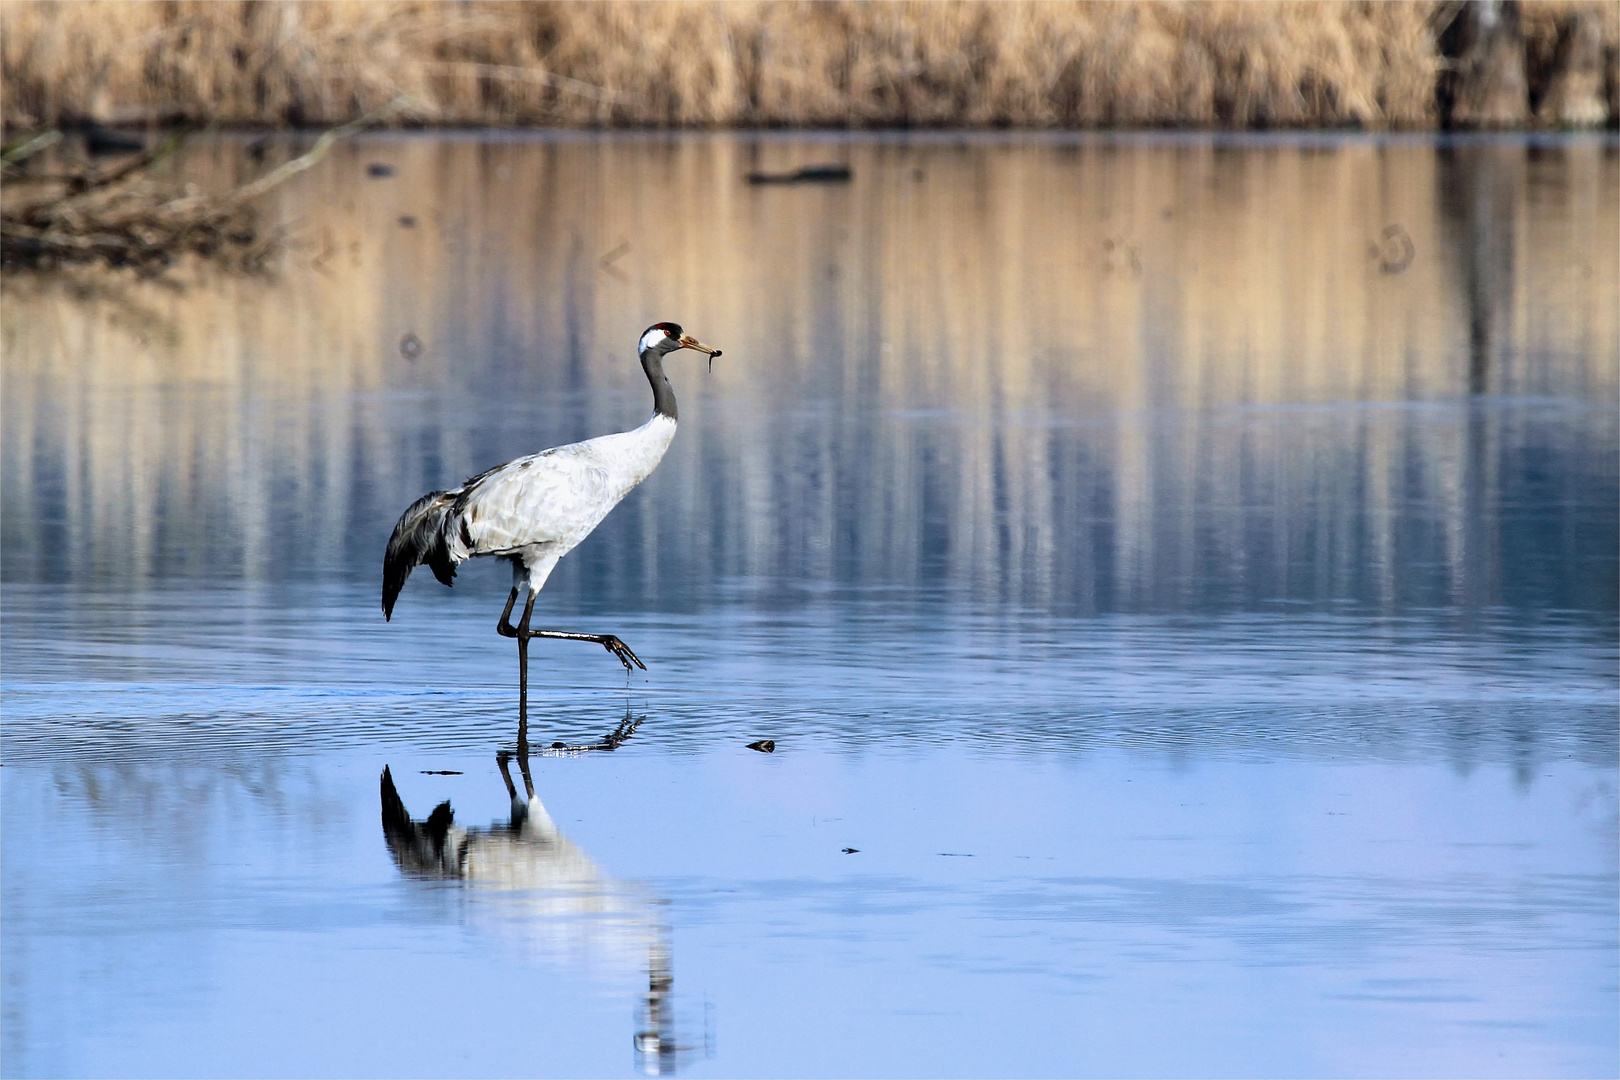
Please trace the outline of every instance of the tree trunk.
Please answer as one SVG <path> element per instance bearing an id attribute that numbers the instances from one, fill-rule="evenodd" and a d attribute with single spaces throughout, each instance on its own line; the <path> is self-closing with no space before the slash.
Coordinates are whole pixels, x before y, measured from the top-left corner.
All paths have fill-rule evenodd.
<path id="1" fill-rule="evenodd" d="M 1528 83 L 1526 75 L 1525 49 L 1516 0 L 1473 0 L 1459 12 L 1454 28 L 1455 79 L 1448 125 L 1460 128 L 1503 128 L 1524 126 L 1530 119 Z"/>

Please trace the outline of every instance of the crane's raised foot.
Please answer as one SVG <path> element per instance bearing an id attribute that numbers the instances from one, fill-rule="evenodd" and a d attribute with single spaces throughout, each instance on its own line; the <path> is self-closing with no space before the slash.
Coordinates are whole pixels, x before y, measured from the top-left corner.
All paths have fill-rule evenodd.
<path id="1" fill-rule="evenodd" d="M 620 639 L 613 635 L 603 635 L 598 639 L 602 645 L 620 661 L 628 671 L 633 670 L 632 665 L 646 671 L 645 666 L 631 649 Z"/>

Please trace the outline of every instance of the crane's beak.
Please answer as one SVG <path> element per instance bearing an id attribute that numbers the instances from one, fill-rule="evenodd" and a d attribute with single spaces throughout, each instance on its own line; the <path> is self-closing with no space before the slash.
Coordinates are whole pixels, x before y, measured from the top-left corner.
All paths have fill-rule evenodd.
<path id="1" fill-rule="evenodd" d="M 694 350 L 706 354 L 709 358 L 709 370 L 712 371 L 712 363 L 714 358 L 722 355 L 722 350 L 714 348 L 705 344 L 688 334 L 682 334 L 678 339 L 679 347 Z"/>

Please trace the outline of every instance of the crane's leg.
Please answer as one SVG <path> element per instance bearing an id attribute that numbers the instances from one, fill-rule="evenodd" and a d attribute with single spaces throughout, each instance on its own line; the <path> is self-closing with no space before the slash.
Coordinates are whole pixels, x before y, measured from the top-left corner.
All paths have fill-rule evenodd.
<path id="1" fill-rule="evenodd" d="M 511 807 L 511 827 L 515 830 L 521 827 L 528 814 L 528 802 L 534 799 L 534 787 L 529 762 L 529 749 L 525 730 L 520 726 L 516 755 L 525 785 L 526 799 L 520 799 L 510 775 L 509 766 L 512 754 L 503 748 L 497 755 L 497 763 L 510 799 Z"/>
<path id="2" fill-rule="evenodd" d="M 569 630 L 529 630 L 528 621 L 535 612 L 535 598 L 540 593 L 529 593 L 527 604 L 523 604 L 523 617 L 517 621 L 517 643 L 519 656 L 527 656 L 523 648 L 530 638 L 561 638 L 565 641 L 594 641 L 619 659 L 625 670 L 633 670 L 630 664 L 634 664 L 645 672 L 646 666 L 638 656 L 630 650 L 630 646 L 609 633 L 575 633 Z M 528 660 L 523 665 L 523 671 L 528 678 Z"/>
<path id="3" fill-rule="evenodd" d="M 520 728 L 526 731 L 527 713 L 527 649 L 530 636 L 527 630 L 536 596 L 536 594 L 530 593 L 517 632 L 520 673 Z"/>
<path id="4" fill-rule="evenodd" d="M 519 730 L 526 742 L 527 712 L 527 646 L 530 635 L 526 630 L 536 595 L 530 595 L 519 627 L 513 627 L 510 622 L 510 615 L 518 595 L 518 590 L 515 586 L 511 591 L 497 626 L 497 630 L 501 635 L 516 638 L 518 646 L 520 677 L 520 699 Z"/>
<path id="5" fill-rule="evenodd" d="M 604 635 L 545 630 L 528 630 L 527 635 L 532 638 L 549 638 L 586 641 L 601 644 L 621 662 L 627 671 L 632 671 L 636 666 L 646 671 L 646 666 L 626 644 L 615 635 Z"/>
<path id="6" fill-rule="evenodd" d="M 510 615 L 520 590 L 514 586 L 510 592 L 502 614 L 497 625 L 497 630 L 502 636 L 517 637 L 517 629 L 510 624 Z"/>
<path id="7" fill-rule="evenodd" d="M 519 623 L 515 628 L 510 622 L 510 615 L 520 591 L 514 586 L 496 628 L 501 635 L 518 638 L 520 651 L 520 687 L 526 685 L 526 641 L 533 638 L 550 638 L 593 642 L 601 645 L 611 653 L 630 671 L 637 667 L 646 670 L 645 666 L 631 649 L 617 636 L 548 630 L 533 630 L 528 627 L 537 594 L 531 593 Z M 520 702 L 524 699 L 520 691 Z"/>
<path id="8" fill-rule="evenodd" d="M 527 638 L 521 635 L 517 638 L 520 673 L 520 728 L 526 730 L 527 718 Z"/>

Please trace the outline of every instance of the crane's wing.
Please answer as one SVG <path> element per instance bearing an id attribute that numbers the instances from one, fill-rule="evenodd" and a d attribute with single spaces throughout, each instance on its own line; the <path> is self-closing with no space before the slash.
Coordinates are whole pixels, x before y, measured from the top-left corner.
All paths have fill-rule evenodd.
<path id="1" fill-rule="evenodd" d="M 583 540 L 629 489 L 622 484 L 615 485 L 600 448 L 601 440 L 591 440 L 516 459 L 468 479 L 460 488 L 426 494 L 404 512 L 391 537 L 385 554 L 382 605 L 387 618 L 414 566 L 426 563 L 444 585 L 452 585 L 457 564 L 476 555 L 516 554 L 527 548 L 548 549 L 558 558 Z"/>
<path id="2" fill-rule="evenodd" d="M 406 509 L 394 529 L 385 550 L 382 604 L 386 619 L 391 619 L 392 610 L 405 583 L 416 565 L 427 563 L 439 581 L 448 586 L 453 583 L 456 562 L 445 543 L 445 524 L 454 504 L 457 492 L 435 491 L 423 496 Z"/>
<path id="3" fill-rule="evenodd" d="M 571 549 L 595 527 L 624 494 L 613 489 L 609 470 L 586 443 L 568 445 L 512 461 L 469 480 L 463 487 L 451 511 L 456 533 L 449 540 L 457 561 L 476 555 L 501 554 L 536 545 L 555 545 L 559 555 Z"/>

